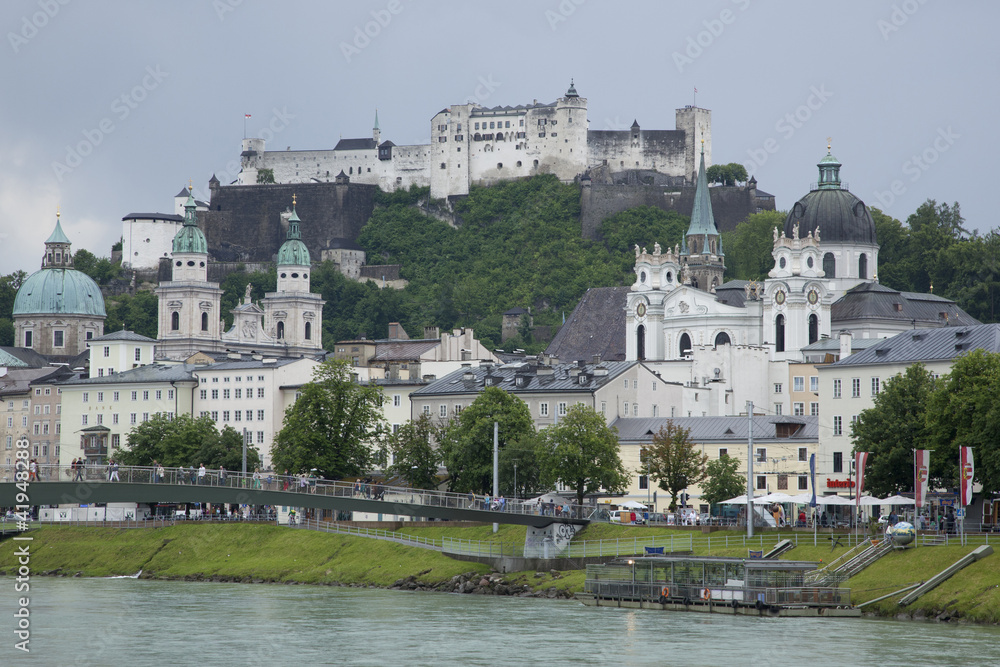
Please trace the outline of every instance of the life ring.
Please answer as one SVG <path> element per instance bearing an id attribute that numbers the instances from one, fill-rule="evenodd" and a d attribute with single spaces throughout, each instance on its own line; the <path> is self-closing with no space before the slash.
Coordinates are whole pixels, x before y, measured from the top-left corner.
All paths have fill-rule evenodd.
<path id="1" fill-rule="evenodd" d="M 665 586 L 661 588 L 661 598 L 669 598 L 670 594 L 669 589 L 669 587 Z"/>
<path id="2" fill-rule="evenodd" d="M 707 588 L 706 588 L 701 591 L 701 596 L 703 600 L 707 600 L 711 599 L 711 590 Z"/>

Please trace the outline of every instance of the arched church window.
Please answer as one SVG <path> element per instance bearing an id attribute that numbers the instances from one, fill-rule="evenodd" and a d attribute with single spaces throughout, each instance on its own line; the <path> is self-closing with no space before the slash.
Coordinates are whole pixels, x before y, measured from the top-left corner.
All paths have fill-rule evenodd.
<path id="1" fill-rule="evenodd" d="M 807 265 L 807 267 L 811 269 L 814 265 L 814 261 L 812 255 L 808 256 L 806 261 Z"/>
<path id="2" fill-rule="evenodd" d="M 862 279 L 867 279 L 867 255 L 863 253 L 859 256 L 858 265 L 858 277 Z"/>
<path id="3" fill-rule="evenodd" d="M 826 278 L 832 278 L 836 277 L 836 260 L 834 254 L 828 251 L 824 256 L 823 261 L 823 270 Z"/>
<path id="4" fill-rule="evenodd" d="M 683 357 L 691 353 L 692 348 L 691 341 L 689 334 L 683 333 L 680 338 L 680 344 L 679 346 L 680 356 Z"/>
<path id="5" fill-rule="evenodd" d="M 780 257 L 778 263 L 780 269 L 784 269 L 786 266 L 786 258 L 784 257 Z"/>
<path id="6" fill-rule="evenodd" d="M 637 353 L 637 359 L 641 361 L 645 359 L 645 328 L 643 324 L 637 327 L 636 333 Z"/>
<path id="7" fill-rule="evenodd" d="M 209 321 L 207 312 L 203 312 L 201 315 L 201 330 L 207 332 L 208 330 L 208 325 Z"/>
<path id="8" fill-rule="evenodd" d="M 725 345 L 731 345 L 731 339 L 727 332 L 720 332 L 715 339 L 715 346 L 717 347 Z"/>
<path id="9" fill-rule="evenodd" d="M 779 314 L 775 321 L 775 352 L 781 352 L 785 351 L 785 320 L 784 315 Z"/>
<path id="10" fill-rule="evenodd" d="M 304 336 L 306 340 L 311 340 L 311 322 L 306 322 L 305 325 L 304 332 Z"/>
<path id="11" fill-rule="evenodd" d="M 171 313 L 171 331 L 179 331 L 179 312 L 175 311 Z"/>
<path id="12" fill-rule="evenodd" d="M 285 330 L 285 326 L 283 321 L 279 321 L 277 324 L 277 337 L 279 340 L 284 339 Z"/>
<path id="13" fill-rule="evenodd" d="M 819 337 L 818 330 L 818 318 L 816 314 L 810 314 L 808 320 L 808 339 L 810 344 L 817 342 Z"/>

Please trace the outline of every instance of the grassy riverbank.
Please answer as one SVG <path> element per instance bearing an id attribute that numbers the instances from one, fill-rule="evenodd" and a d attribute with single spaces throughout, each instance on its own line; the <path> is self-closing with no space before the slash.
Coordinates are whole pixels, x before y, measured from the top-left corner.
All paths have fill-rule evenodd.
<path id="1" fill-rule="evenodd" d="M 231 525 L 182 524 L 153 529 L 130 529 L 47 526 L 31 532 L 31 572 L 87 576 L 130 575 L 142 570 L 145 576 L 168 579 L 194 579 L 358 585 L 389 587 L 398 580 L 413 576 L 419 584 L 430 588 L 464 573 L 488 574 L 487 565 L 454 560 L 438 552 L 377 540 L 266 525 L 237 524 Z M 960 620 L 1000 625 L 1000 555 L 994 555 L 967 567 L 907 608 L 900 608 L 895 597 L 866 607 L 864 611 L 881 616 Z M 847 582 L 855 605 L 928 579 L 973 550 L 973 546 L 935 546 L 897 551 L 884 557 Z M 487 526 L 402 527 L 397 533 L 436 539 L 447 536 L 454 539 L 491 540 L 523 544 L 525 527 L 501 526 L 497 535 Z M 533 571 L 505 574 L 506 583 L 542 591 L 553 589 L 572 593 L 583 589 L 584 571 L 538 573 Z M 663 528 L 593 525 L 581 532 L 577 539 L 630 539 L 652 535 L 675 535 L 678 544 L 689 539 L 690 531 Z M 830 562 L 845 550 L 806 540 L 785 555 L 788 559 Z M 725 538 L 726 532 L 715 532 L 710 555 L 747 557 L 745 546 L 719 547 L 714 537 Z M 10 541 L 0 548 L 0 574 L 10 574 L 17 568 Z M 699 541 L 696 533 L 696 555 L 709 555 Z M 734 543 L 740 534 L 732 533 Z"/>

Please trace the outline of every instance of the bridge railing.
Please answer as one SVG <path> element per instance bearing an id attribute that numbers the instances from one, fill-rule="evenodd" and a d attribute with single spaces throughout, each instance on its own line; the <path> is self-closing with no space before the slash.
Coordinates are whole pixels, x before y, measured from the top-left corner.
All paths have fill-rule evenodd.
<path id="1" fill-rule="evenodd" d="M 538 503 L 466 493 L 456 493 L 366 482 L 355 482 L 320 479 L 309 475 L 279 475 L 272 472 L 243 473 L 229 470 L 188 467 L 129 466 L 87 463 L 79 466 L 46 464 L 29 471 L 16 470 L 14 465 L 0 466 L 0 482 L 12 482 L 27 474 L 29 483 L 42 483 L 55 481 L 88 484 L 119 483 L 185 485 L 276 491 L 373 500 L 431 507 L 465 509 L 569 519 L 588 519 L 595 510 L 591 507 L 570 504 Z"/>

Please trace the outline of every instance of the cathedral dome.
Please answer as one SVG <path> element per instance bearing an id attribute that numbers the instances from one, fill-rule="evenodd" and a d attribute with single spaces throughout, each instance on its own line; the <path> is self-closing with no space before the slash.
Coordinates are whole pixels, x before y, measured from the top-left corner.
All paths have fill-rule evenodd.
<path id="1" fill-rule="evenodd" d="M 193 253 L 208 254 L 206 237 L 197 225 L 196 210 L 197 205 L 190 190 L 185 208 L 184 224 L 174 237 L 172 247 L 173 253 Z"/>
<path id="2" fill-rule="evenodd" d="M 49 314 L 83 315 L 101 317 L 106 317 L 104 300 L 98 285 L 87 275 L 74 269 L 62 268 L 43 268 L 30 276 L 19 289 L 13 305 L 13 316 Z"/>
<path id="3" fill-rule="evenodd" d="M 828 153 L 819 164 L 820 179 L 816 188 L 797 202 L 790 211 L 784 223 L 784 234 L 791 239 L 795 224 L 799 225 L 799 236 L 803 237 L 819 228 L 822 242 L 853 244 L 877 244 L 874 222 L 866 205 L 858 198 L 841 185 L 839 174 L 840 162 Z"/>
<path id="4" fill-rule="evenodd" d="M 300 221 L 294 208 L 289 219 L 289 226 L 287 234 L 287 239 L 280 248 L 277 255 L 277 266 L 285 265 L 308 266 L 311 264 L 310 254 L 306 245 L 301 240 L 301 235 L 299 225 Z"/>

